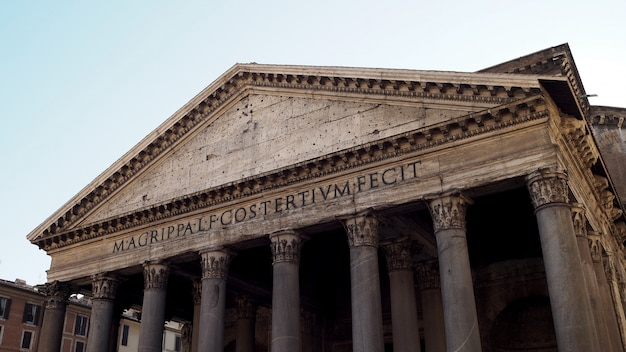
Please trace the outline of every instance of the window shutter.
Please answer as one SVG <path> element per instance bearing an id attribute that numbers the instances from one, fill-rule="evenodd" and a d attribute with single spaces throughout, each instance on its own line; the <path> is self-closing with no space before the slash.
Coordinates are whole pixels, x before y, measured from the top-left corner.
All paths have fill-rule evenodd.
<path id="1" fill-rule="evenodd" d="M 9 319 L 10 309 L 11 303 L 11 299 L 7 298 L 6 301 L 6 305 L 3 314 L 2 318 L 7 319 Z"/>

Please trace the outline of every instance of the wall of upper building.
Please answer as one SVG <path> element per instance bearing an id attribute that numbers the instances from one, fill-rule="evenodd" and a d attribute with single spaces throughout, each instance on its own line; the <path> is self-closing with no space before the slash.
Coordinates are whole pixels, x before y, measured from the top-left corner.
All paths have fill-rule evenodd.
<path id="1" fill-rule="evenodd" d="M 26 284 L 23 280 L 10 281 L 0 280 L 0 351 L 37 351 L 40 330 L 43 319 L 45 294 L 34 287 Z M 61 351 L 65 352 L 84 351 L 87 339 L 87 331 L 90 313 L 90 306 L 72 297 L 67 307 L 63 332 Z"/>
<path id="2" fill-rule="evenodd" d="M 622 108 L 599 106 L 591 106 L 590 113 L 593 133 L 602 156 L 623 206 L 626 207 L 626 108 Z"/>
<path id="3" fill-rule="evenodd" d="M 0 279 L 0 352 L 17 351 L 37 351 L 39 335 L 43 319 L 45 294 L 35 287 L 31 286 L 19 279 L 14 282 Z M 60 352 L 84 352 L 87 345 L 91 311 L 91 305 L 86 298 L 71 297 L 66 309 Z M 131 311 L 121 319 L 118 342 L 118 352 L 124 352 L 137 351 L 140 324 L 136 316 Z M 180 332 L 182 324 L 175 322 L 167 322 L 164 331 L 163 352 L 179 352 L 182 341 Z"/>

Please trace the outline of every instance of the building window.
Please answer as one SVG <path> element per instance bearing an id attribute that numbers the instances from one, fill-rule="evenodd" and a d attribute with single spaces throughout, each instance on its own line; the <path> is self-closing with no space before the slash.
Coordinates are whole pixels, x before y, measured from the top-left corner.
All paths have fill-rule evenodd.
<path id="1" fill-rule="evenodd" d="M 9 298 L 1 297 L 0 298 L 0 319 L 8 319 L 11 300 Z"/>
<path id="2" fill-rule="evenodd" d="M 77 340 L 75 347 L 75 352 L 84 352 L 84 342 L 78 341 Z"/>
<path id="3" fill-rule="evenodd" d="M 21 349 L 25 349 L 30 350 L 33 334 L 33 332 L 31 331 L 23 331 L 22 337 L 21 348 Z"/>
<path id="4" fill-rule="evenodd" d="M 122 346 L 126 346 L 128 345 L 129 329 L 129 325 L 124 324 L 122 330 L 121 344 Z"/>
<path id="5" fill-rule="evenodd" d="M 181 352 L 182 348 L 182 340 L 180 335 L 176 335 L 175 338 L 175 351 L 177 352 Z"/>
<path id="6" fill-rule="evenodd" d="M 23 323 L 26 324 L 33 325 L 37 325 L 38 318 L 39 312 L 39 306 L 30 303 L 26 303 L 25 306 L 24 310 Z"/>
<path id="7" fill-rule="evenodd" d="M 74 334 L 80 336 L 86 336 L 87 332 L 88 318 L 85 316 L 77 315 L 75 325 Z"/>

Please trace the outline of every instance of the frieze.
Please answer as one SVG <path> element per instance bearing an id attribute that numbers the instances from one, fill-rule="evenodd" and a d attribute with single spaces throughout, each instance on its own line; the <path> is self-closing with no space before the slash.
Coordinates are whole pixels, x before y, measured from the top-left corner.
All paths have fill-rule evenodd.
<path id="1" fill-rule="evenodd" d="M 381 140 L 345 150 L 275 171 L 270 172 L 174 199 L 166 203 L 154 205 L 148 208 L 114 217 L 76 230 L 62 233 L 61 228 L 67 227 L 76 216 L 89 210 L 94 204 L 76 207 L 44 232 L 44 238 L 37 242 L 40 247 L 47 250 L 57 248 L 175 216 L 265 192 L 282 187 L 390 159 L 402 155 L 431 148 L 517 124 L 548 117 L 548 110 L 544 110 L 543 97 L 534 97 L 479 113 L 474 113 L 422 129 L 404 133 Z M 106 193 L 116 188 L 112 182 L 106 187 L 101 187 L 97 199 L 103 199 Z M 86 202 L 87 195 L 80 204 Z"/>
<path id="2" fill-rule="evenodd" d="M 264 217 L 271 214 L 281 214 L 297 209 L 305 208 L 316 204 L 333 201 L 371 190 L 390 186 L 419 178 L 418 167 L 421 161 L 415 161 L 356 176 L 341 183 L 333 183 L 319 186 L 280 196 L 260 200 L 250 205 L 230 207 L 216 212 L 208 213 L 193 219 L 148 229 L 139 233 L 115 241 L 112 245 L 112 254 L 140 248 L 175 239 L 208 232 Z"/>

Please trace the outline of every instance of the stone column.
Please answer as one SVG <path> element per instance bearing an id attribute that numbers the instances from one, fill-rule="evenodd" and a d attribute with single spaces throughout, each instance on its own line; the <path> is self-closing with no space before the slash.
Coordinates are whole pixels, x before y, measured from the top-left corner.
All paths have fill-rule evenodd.
<path id="1" fill-rule="evenodd" d="M 432 261 L 420 263 L 416 268 L 415 273 L 417 281 L 417 285 L 421 291 L 425 344 L 425 350 L 429 352 L 446 352 L 446 340 L 442 300 L 440 285 L 440 276 L 437 261 Z"/>
<path id="2" fill-rule="evenodd" d="M 467 206 L 471 201 L 460 195 L 453 195 L 440 197 L 429 202 L 429 207 L 433 221 L 437 244 L 445 325 L 446 344 L 449 351 L 481 351 L 481 344 L 468 251 L 467 247 L 465 215 Z"/>
<path id="3" fill-rule="evenodd" d="M 236 352 L 254 352 L 255 348 L 255 335 L 256 313 L 256 304 L 250 295 L 241 294 L 236 299 L 237 308 L 236 311 L 237 316 L 236 327 Z"/>
<path id="4" fill-rule="evenodd" d="M 224 347 L 224 336 L 226 285 L 229 264 L 233 253 L 224 248 L 215 248 L 201 252 L 202 276 L 202 293 L 199 326 L 198 352 L 212 352 L 223 351 Z"/>
<path id="5" fill-rule="evenodd" d="M 199 331 L 199 325 L 201 304 L 202 290 L 202 282 L 196 279 L 193 283 L 193 289 L 192 293 L 194 302 L 194 307 L 192 329 L 192 337 L 191 352 L 198 352 L 198 343 L 200 334 Z"/>
<path id="6" fill-rule="evenodd" d="M 144 263 L 144 287 L 143 302 L 141 312 L 141 320 L 138 347 L 138 352 L 162 352 L 162 339 L 165 320 L 166 292 L 170 268 L 165 263 L 158 261 L 153 261 Z"/>
<path id="7" fill-rule="evenodd" d="M 412 243 L 407 237 L 400 240 L 384 244 L 382 248 L 386 258 L 390 280 L 390 290 L 391 304 L 393 348 L 394 352 L 417 352 L 421 351 L 417 308 L 413 272 Z"/>
<path id="8" fill-rule="evenodd" d="M 272 316 L 271 323 L 272 332 L 271 345 L 271 352 L 301 352 L 300 305 L 299 270 L 301 244 L 303 240 L 300 235 L 292 231 L 270 234 L 271 248 L 273 259 Z"/>
<path id="9" fill-rule="evenodd" d="M 596 334 L 596 338 L 599 344 L 598 349 L 602 351 L 612 351 L 605 318 L 605 313 L 601 310 L 600 294 L 594 269 L 589 246 L 589 239 L 587 236 L 587 221 L 584 209 L 580 204 L 575 203 L 571 205 L 572 219 L 582 265 L 584 272 L 583 272 L 590 301 L 592 312 L 592 317 L 594 324 Z"/>
<path id="10" fill-rule="evenodd" d="M 61 348 L 62 336 L 66 310 L 67 303 L 70 293 L 70 288 L 68 284 L 57 281 L 45 284 L 46 297 L 44 304 L 44 316 L 38 344 L 38 351 L 45 352 L 59 352 Z"/>
<path id="11" fill-rule="evenodd" d="M 91 317 L 89 327 L 89 337 L 87 341 L 87 351 L 92 352 L 109 352 L 109 343 L 111 339 L 111 332 L 113 325 L 113 318 L 115 306 L 115 298 L 119 281 L 115 275 L 104 274 L 97 274 L 92 276 L 92 300 Z"/>
<path id="12" fill-rule="evenodd" d="M 181 334 L 181 339 L 182 349 L 181 347 L 182 352 L 191 352 L 192 350 L 192 338 L 193 328 L 191 324 L 190 323 L 186 323 L 182 325 Z"/>
<path id="13" fill-rule="evenodd" d="M 371 214 L 356 216 L 344 221 L 349 241 L 350 255 L 351 292 L 353 352 L 380 352 L 384 351 L 381 297 L 380 288 L 378 253 L 378 221 Z"/>
<path id="14" fill-rule="evenodd" d="M 567 177 L 563 172 L 544 170 L 540 170 L 529 175 L 526 180 L 531 198 L 534 206 L 537 220 L 550 299 L 559 351 L 595 351 L 598 344 L 594 330 L 589 296 L 586 288 L 582 262 L 580 257 L 572 220 L 572 216 L 568 202 L 568 194 Z"/>
<path id="15" fill-rule="evenodd" d="M 606 324 L 612 351 L 622 351 L 622 344 L 616 315 L 611 295 L 611 289 L 608 284 L 602 261 L 602 251 L 601 236 L 597 233 L 592 231 L 588 231 L 587 234 L 589 241 L 590 252 L 599 293 L 600 293 L 601 313 L 604 317 Z"/>

